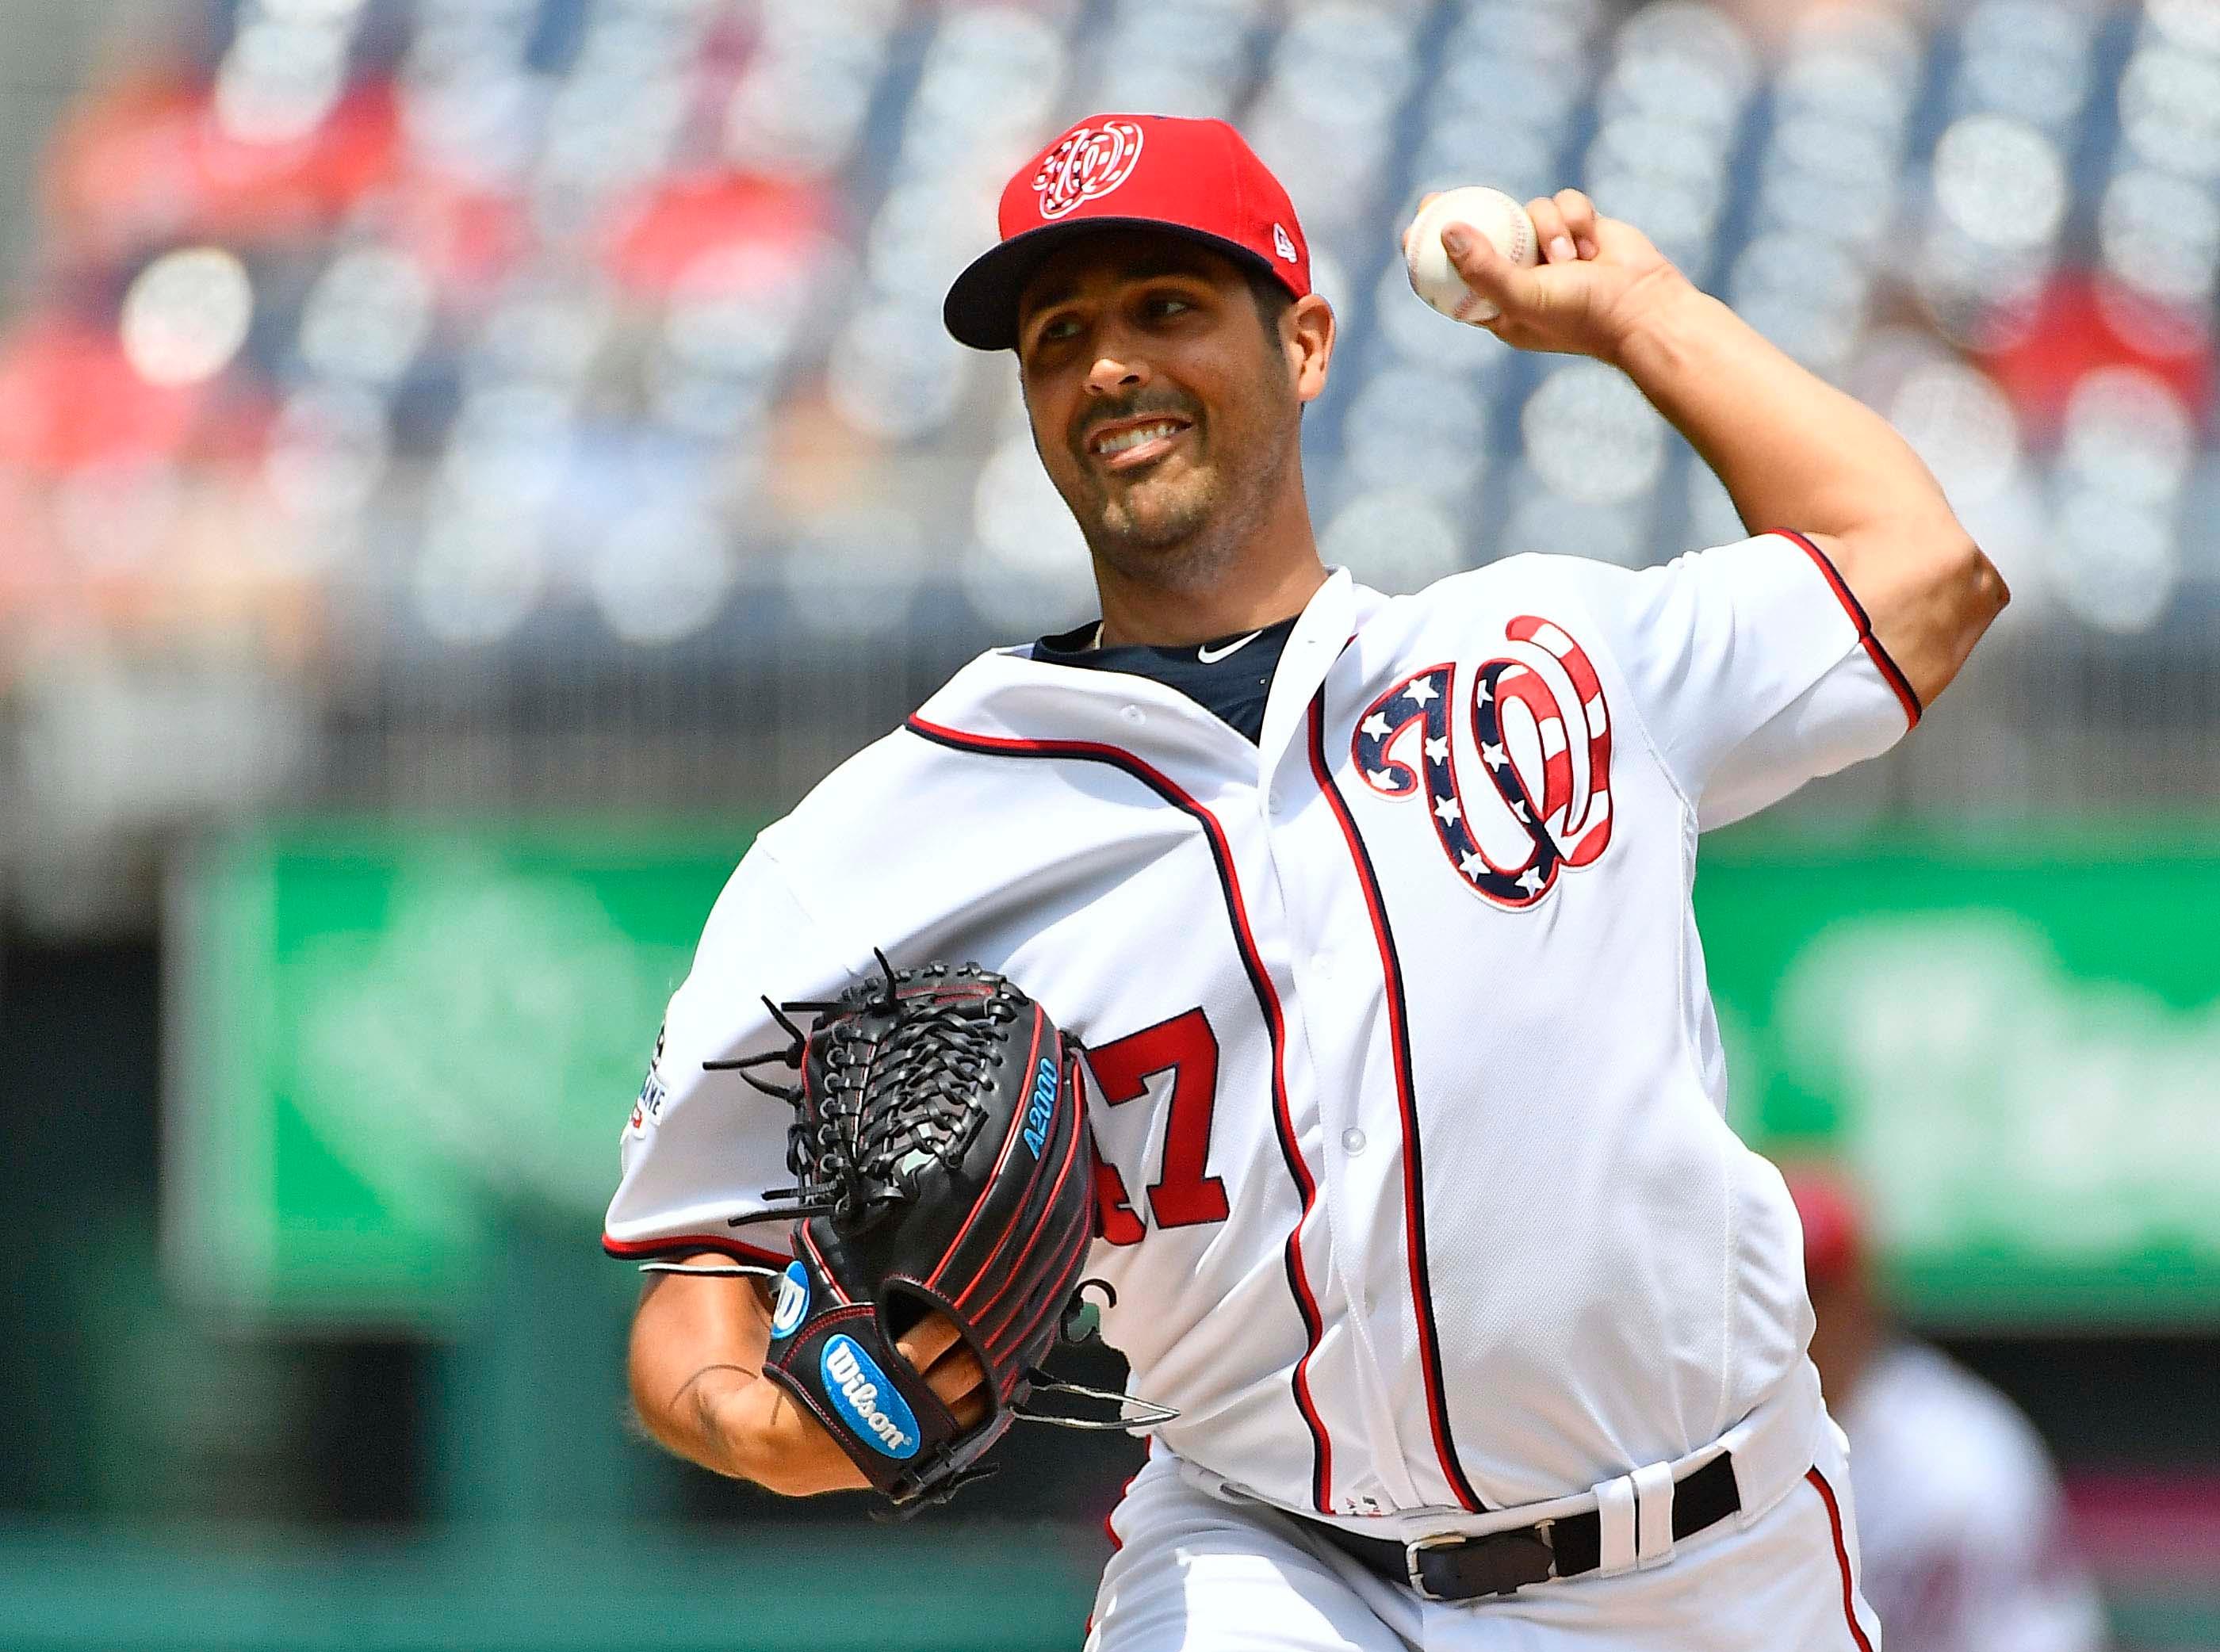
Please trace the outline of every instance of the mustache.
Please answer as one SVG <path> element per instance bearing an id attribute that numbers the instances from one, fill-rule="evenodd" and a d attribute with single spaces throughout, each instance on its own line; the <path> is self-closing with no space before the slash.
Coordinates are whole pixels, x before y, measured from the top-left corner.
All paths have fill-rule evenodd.
<path id="1" fill-rule="evenodd" d="M 1075 452 L 1084 457 L 1095 433 L 1108 425 L 1154 415 L 1177 417 L 1190 424 L 1200 423 L 1200 408 L 1173 393 L 1143 393 L 1118 406 L 1094 408 L 1076 424 L 1070 442 Z"/>

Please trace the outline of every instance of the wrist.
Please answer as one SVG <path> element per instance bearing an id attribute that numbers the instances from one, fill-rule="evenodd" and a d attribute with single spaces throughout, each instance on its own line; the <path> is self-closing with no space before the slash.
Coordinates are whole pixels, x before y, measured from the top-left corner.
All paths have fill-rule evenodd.
<path id="1" fill-rule="evenodd" d="M 1643 386 L 1670 373 L 1706 333 L 1733 313 L 1668 265 L 1648 275 L 1624 296 L 1604 359 Z"/>

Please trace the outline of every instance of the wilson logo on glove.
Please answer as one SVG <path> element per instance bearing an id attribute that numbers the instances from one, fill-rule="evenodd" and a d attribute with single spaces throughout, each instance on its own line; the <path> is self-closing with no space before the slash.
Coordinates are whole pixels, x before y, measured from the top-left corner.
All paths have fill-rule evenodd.
<path id="1" fill-rule="evenodd" d="M 776 1339 L 786 1338 L 801 1324 L 808 1312 L 811 1296 L 806 1271 L 799 1262 L 789 1264 L 782 1278 L 770 1326 L 772 1337 Z"/>
<path id="2" fill-rule="evenodd" d="M 827 1393 L 866 1442 L 890 1458 L 905 1459 L 914 1455 L 919 1446 L 915 1418 L 882 1370 L 851 1337 L 838 1334 L 826 1341 L 820 1361 Z"/>

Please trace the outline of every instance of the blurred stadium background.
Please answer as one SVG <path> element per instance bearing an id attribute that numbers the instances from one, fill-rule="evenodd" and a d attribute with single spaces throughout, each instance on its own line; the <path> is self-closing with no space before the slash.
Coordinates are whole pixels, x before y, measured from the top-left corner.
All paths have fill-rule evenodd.
<path id="1" fill-rule="evenodd" d="M 1700 899 L 1745 1131 L 1786 1154 L 1826 1144 L 1864 1173 L 1905 1312 L 2024 1406 L 2056 1450 L 2123 1648 L 2220 1647 L 2220 479 L 2212 350 L 2220 277 L 2220 5 L 2210 0 L 1807 5 L 1773 0 L 4 0 L 0 40 L 0 1200 L 17 1235 L 0 1262 L 0 1649 L 1075 1647 L 1127 1448 L 1023 1440 L 997 1483 L 904 1529 L 868 1525 L 849 1499 L 785 1507 L 667 1463 L 623 1431 L 620 1346 L 635 1278 L 596 1247 L 620 1122 L 702 914 L 752 830 L 982 645 L 1061 628 L 1091 613 L 1077 535 L 1033 461 L 1009 365 L 949 342 L 937 309 L 1014 162 L 1088 107 L 1234 115 L 1294 190 L 1346 331 L 1306 458 L 1327 556 L 1390 589 L 1531 547 L 1643 563 L 1736 534 L 1724 494 L 1625 383 L 1593 365 L 1518 358 L 1410 298 L 1392 232 L 1427 187 L 1584 185 L 1802 359 L 1882 408 L 1924 453 L 2017 594 L 1974 667 L 1905 748 L 1712 845 Z"/>

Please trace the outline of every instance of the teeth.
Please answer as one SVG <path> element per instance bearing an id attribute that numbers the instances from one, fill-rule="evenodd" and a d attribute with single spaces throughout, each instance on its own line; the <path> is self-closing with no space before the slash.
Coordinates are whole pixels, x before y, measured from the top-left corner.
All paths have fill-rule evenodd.
<path id="1" fill-rule="evenodd" d="M 1169 421 L 1129 428 L 1099 439 L 1095 444 L 1095 451 L 1101 456 L 1112 456 L 1168 435 L 1179 427 Z"/>

